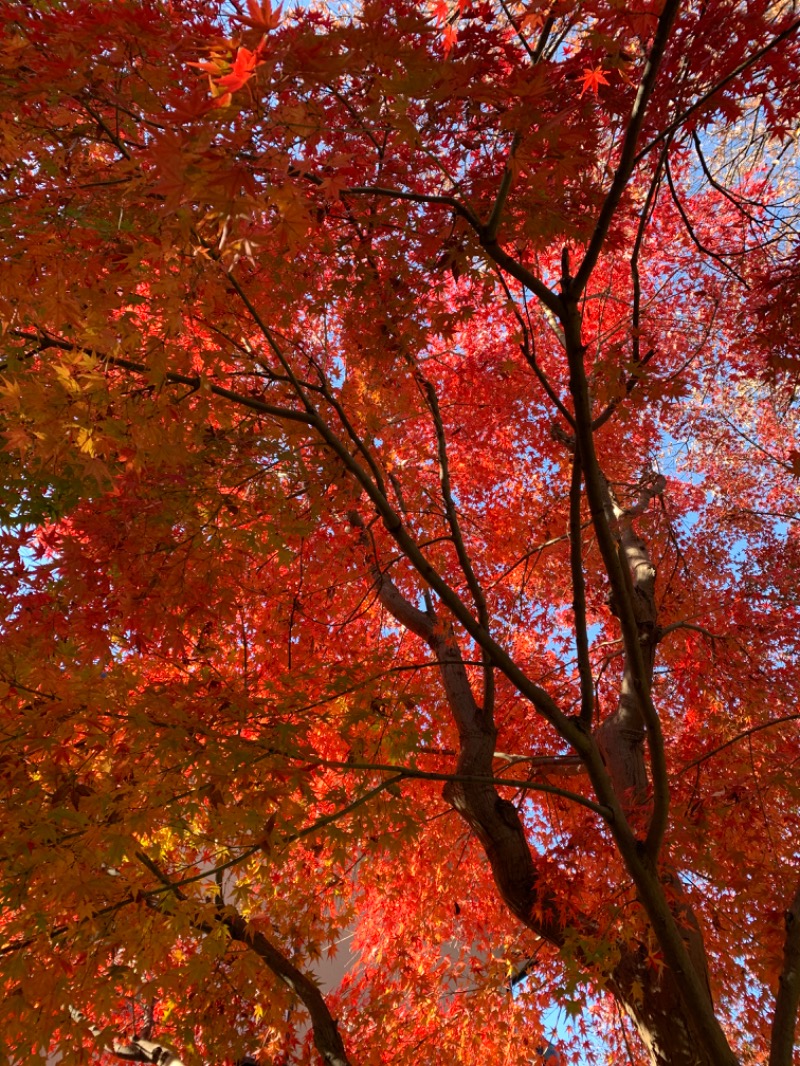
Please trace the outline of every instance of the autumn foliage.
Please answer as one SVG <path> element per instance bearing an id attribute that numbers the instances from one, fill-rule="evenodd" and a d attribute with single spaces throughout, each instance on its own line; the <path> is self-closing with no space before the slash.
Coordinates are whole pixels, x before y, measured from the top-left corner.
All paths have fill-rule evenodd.
<path id="1" fill-rule="evenodd" d="M 800 20 L 791 0 L 557 0 L 366 0 L 297 6 L 193 0 L 0 2 L 0 472 L 0 803 L 0 1046 L 16 1064 L 56 1050 L 64 1062 L 297 1063 L 347 1066 L 534 1063 L 551 1040 L 563 1061 L 677 1066 L 792 1065 L 800 983 L 798 488 L 800 352 L 797 153 Z M 338 954 L 345 978 L 323 983 L 325 957 Z"/>

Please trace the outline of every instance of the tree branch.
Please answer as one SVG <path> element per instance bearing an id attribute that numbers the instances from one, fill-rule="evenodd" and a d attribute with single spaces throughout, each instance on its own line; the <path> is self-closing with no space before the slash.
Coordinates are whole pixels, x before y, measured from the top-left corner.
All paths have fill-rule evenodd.
<path id="1" fill-rule="evenodd" d="M 658 634 L 659 640 L 672 633 L 679 630 L 684 629 L 700 633 L 713 641 L 724 639 L 721 634 L 716 634 L 701 626 L 687 621 L 679 621 L 671 624 L 658 630 Z"/>
<path id="2" fill-rule="evenodd" d="M 379 186 L 358 186 L 341 190 L 340 196 L 377 196 L 391 199 L 407 201 L 420 204 L 437 204 L 450 207 L 453 211 L 465 220 L 476 231 L 482 230 L 482 223 L 470 208 L 455 197 L 445 194 L 426 194 Z"/>
<path id="3" fill-rule="evenodd" d="M 800 714 L 791 714 L 759 724 L 741 732 L 732 738 L 719 745 L 683 766 L 679 772 L 683 773 L 708 760 L 735 744 L 757 733 L 788 722 L 800 721 Z"/>
<path id="4" fill-rule="evenodd" d="M 498 192 L 488 220 L 484 229 L 484 233 L 487 239 L 492 240 L 496 238 L 505 205 L 513 180 L 513 173 L 512 162 L 522 137 L 518 132 L 514 134 Z"/>
<path id="5" fill-rule="evenodd" d="M 527 39 L 523 33 L 517 21 L 512 14 L 505 1 L 506 0 L 500 0 L 500 5 L 509 23 L 514 30 L 519 40 L 529 57 L 532 65 L 535 65 L 537 58 L 535 53 Z"/>
<path id="6" fill-rule="evenodd" d="M 338 761 L 325 759 L 314 759 L 313 764 L 333 768 L 393 773 L 394 778 L 378 786 L 343 810 L 327 817 L 331 821 L 361 804 L 374 795 L 404 778 L 446 782 L 488 783 L 497 786 L 510 787 L 552 794 L 587 808 L 608 822 L 613 814 L 608 808 L 596 803 L 577 793 L 528 778 L 508 778 L 491 775 L 470 775 L 423 771 L 416 768 L 391 763 Z M 293 840 L 315 831 L 327 822 L 321 821 L 287 839 Z M 520 758 L 514 762 L 528 762 L 530 759 Z M 493 757 L 497 757 L 498 753 L 493 753 Z"/>
<path id="7" fill-rule="evenodd" d="M 573 608 L 581 697 L 580 719 L 588 728 L 591 723 L 594 705 L 594 688 L 589 651 L 586 612 L 586 594 L 583 568 L 581 534 L 581 492 L 582 474 L 579 454 L 576 449 L 573 459 L 570 492 L 569 532 L 570 542 L 570 562 L 573 592 Z"/>
<path id="8" fill-rule="evenodd" d="M 695 102 L 682 112 L 660 133 L 650 141 L 639 151 L 634 160 L 634 166 L 659 143 L 677 131 L 684 122 L 723 88 L 754 64 L 766 54 L 800 29 L 800 19 L 797 19 L 773 39 L 742 62 L 732 71 L 699 97 Z"/>
<path id="9" fill-rule="evenodd" d="M 135 1038 L 129 1041 L 114 1040 L 109 1044 L 102 1044 L 102 1050 L 115 1056 L 123 1061 L 152 1064 L 152 1066 L 183 1066 L 183 1061 L 174 1050 L 161 1043 L 143 1038 Z M 84 1023 L 95 1038 L 102 1037 L 103 1030 L 89 1021 L 85 1015 L 70 1005 L 69 1012 L 74 1021 Z"/>
<path id="10" fill-rule="evenodd" d="M 53 348 L 70 352 L 82 352 L 96 358 L 105 365 L 144 375 L 152 373 L 152 369 L 143 363 L 90 350 L 85 347 L 51 335 L 46 330 L 38 329 L 35 333 L 25 330 L 12 329 L 8 331 L 9 335 L 28 340 L 37 340 L 41 342 L 39 351 Z M 207 383 L 209 391 L 214 395 L 263 414 L 284 420 L 299 422 L 311 426 L 313 421 L 305 413 L 289 408 L 279 407 L 211 383 Z M 196 391 L 202 387 L 203 379 L 199 376 L 190 376 L 166 371 L 162 377 L 167 383 L 185 385 Z"/>
<path id="11" fill-rule="evenodd" d="M 675 205 L 687 231 L 693 243 L 700 252 L 712 259 L 721 266 L 723 270 L 737 279 L 747 290 L 751 287 L 737 270 L 727 263 L 723 256 L 708 247 L 701 242 L 691 221 L 678 195 L 673 179 L 668 160 L 666 166 L 666 175 L 671 197 Z"/>
<path id="12" fill-rule="evenodd" d="M 636 146 L 647 106 L 655 85 L 659 69 L 680 4 L 680 0 L 666 0 L 661 13 L 651 49 L 628 123 L 624 137 L 618 165 L 581 265 L 573 281 L 572 293 L 576 296 L 583 291 L 597 262 L 621 197 L 636 164 Z"/>
<path id="13" fill-rule="evenodd" d="M 485 595 L 471 562 L 463 537 L 457 511 L 452 494 L 446 435 L 436 392 L 434 387 L 412 359 L 412 369 L 431 413 L 437 444 L 440 483 L 446 518 L 457 557 L 475 605 L 478 620 L 486 632 L 490 633 L 490 620 Z M 495 688 L 493 666 L 487 654 L 483 650 L 484 696 L 484 711 L 491 714 L 493 709 Z"/>
<path id="14" fill-rule="evenodd" d="M 600 429 L 613 415 L 620 405 L 633 391 L 640 379 L 640 371 L 647 366 L 655 353 L 655 349 L 651 349 L 640 359 L 636 359 L 637 372 L 629 376 L 625 384 L 625 393 L 609 402 L 605 409 L 593 420 L 592 427 L 594 431 Z"/>
<path id="15" fill-rule="evenodd" d="M 467 222 L 476 234 L 482 247 L 490 259 L 537 296 L 539 300 L 555 314 L 559 314 L 561 310 L 560 298 L 548 288 L 541 280 L 504 250 L 497 241 L 495 236 L 484 227 L 474 212 L 455 197 L 447 195 L 414 193 L 408 191 L 376 186 L 363 186 L 342 190 L 341 195 L 373 195 L 408 201 L 421 204 L 439 204 L 448 206 Z"/>
<path id="16" fill-rule="evenodd" d="M 496 272 L 522 333 L 521 352 L 536 376 L 548 397 L 570 426 L 573 420 L 571 415 L 561 401 L 549 380 L 542 370 L 536 357 L 535 342 L 532 333 L 519 310 L 514 299 L 508 284 L 500 268 L 495 265 Z M 563 334 L 554 315 L 544 304 L 542 310 L 546 320 L 558 337 L 563 347 Z M 526 314 L 530 323 L 527 309 L 527 304 L 525 304 Z M 525 291 L 523 287 L 523 303 Z"/>
<path id="17" fill-rule="evenodd" d="M 459 750 L 455 774 L 446 775 L 410 770 L 409 776 L 445 780 L 444 797 L 476 834 L 489 861 L 499 893 L 513 914 L 529 927 L 554 944 L 561 945 L 564 940 L 564 924 L 559 901 L 546 886 L 541 885 L 520 816 L 514 804 L 499 797 L 493 771 L 496 731 L 491 712 L 480 708 L 476 703 L 458 643 L 450 627 L 443 624 L 430 610 L 424 613 L 411 604 L 375 561 L 371 567 L 377 586 L 380 601 L 396 620 L 426 641 L 438 663 L 444 691 L 459 737 Z M 350 520 L 364 535 L 363 524 L 355 514 Z"/>
<path id="18" fill-rule="evenodd" d="M 281 982 L 300 999 L 310 1016 L 315 1044 L 326 1066 L 351 1066 L 337 1023 L 331 1014 L 323 996 L 315 982 L 294 966 L 282 952 L 272 944 L 263 933 L 252 928 L 240 914 L 228 906 L 222 919 L 232 939 L 245 945 L 258 955 Z"/>
<path id="19" fill-rule="evenodd" d="M 630 265 L 633 294 L 631 317 L 633 363 L 638 364 L 640 360 L 641 300 L 641 282 L 639 268 L 639 259 L 649 218 L 656 201 L 661 182 L 661 178 L 670 143 L 669 138 L 665 143 L 656 165 L 641 212 L 630 260 Z"/>
<path id="20" fill-rule="evenodd" d="M 258 955 L 277 978 L 303 1003 L 311 1019 L 315 1045 L 327 1066 L 351 1066 L 337 1026 L 317 985 L 291 962 L 263 933 L 253 929 L 240 913 L 229 904 L 219 909 L 219 924 L 224 925 L 232 939 L 245 945 Z M 170 879 L 148 855 L 141 851 L 136 856 L 178 900 L 186 902 L 188 898 Z M 206 934 L 213 932 L 215 925 L 190 918 L 193 927 L 199 932 Z"/>
<path id="21" fill-rule="evenodd" d="M 646 846 L 649 854 L 655 858 L 666 830 L 669 804 L 669 788 L 661 724 L 650 694 L 651 671 L 645 662 L 641 641 L 642 635 L 626 552 L 635 550 L 632 541 L 628 548 L 617 537 L 628 536 L 622 529 L 612 534 L 612 527 L 620 516 L 615 514 L 605 477 L 600 468 L 594 445 L 591 408 L 584 365 L 584 347 L 581 340 L 581 324 L 577 306 L 571 302 L 570 311 L 564 322 L 570 371 L 570 387 L 573 397 L 577 443 L 583 468 L 587 495 L 598 544 L 610 582 L 622 631 L 626 656 L 626 670 L 630 692 L 621 694 L 621 708 L 634 724 L 638 713 L 646 725 L 654 788 L 653 812 Z M 631 564 L 638 567 L 638 560 L 631 558 Z"/>

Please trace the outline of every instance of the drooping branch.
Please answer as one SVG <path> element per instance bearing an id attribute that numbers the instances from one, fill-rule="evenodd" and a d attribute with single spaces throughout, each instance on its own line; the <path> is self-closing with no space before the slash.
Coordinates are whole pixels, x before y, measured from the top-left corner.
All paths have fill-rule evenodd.
<path id="1" fill-rule="evenodd" d="M 403 200 L 415 203 L 447 206 L 466 221 L 476 230 L 481 228 L 481 223 L 472 210 L 455 197 L 445 194 L 426 194 L 405 190 L 375 186 L 355 186 L 341 191 L 340 196 L 375 196 L 392 199 Z"/>
<path id="2" fill-rule="evenodd" d="M 337 1025 L 316 983 L 291 962 L 265 935 L 251 926 L 239 912 L 229 905 L 219 908 L 219 924 L 226 928 L 231 938 L 252 950 L 281 982 L 302 1002 L 310 1017 L 315 1044 L 326 1066 L 352 1066 Z M 136 858 L 180 901 L 187 902 L 188 898 L 146 853 L 139 851 Z M 214 931 L 215 925 L 194 919 L 191 924 L 200 933 L 207 934 Z"/>

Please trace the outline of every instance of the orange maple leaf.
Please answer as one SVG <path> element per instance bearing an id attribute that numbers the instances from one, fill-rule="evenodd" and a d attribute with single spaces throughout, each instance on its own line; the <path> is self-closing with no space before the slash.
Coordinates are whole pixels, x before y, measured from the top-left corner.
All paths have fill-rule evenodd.
<path id="1" fill-rule="evenodd" d="M 231 71 L 218 79 L 216 84 L 221 88 L 230 92 L 234 92 L 241 88 L 252 76 L 258 64 L 258 52 L 254 52 L 244 47 L 239 47 Z"/>
<path id="2" fill-rule="evenodd" d="M 583 86 L 580 94 L 581 98 L 587 90 L 591 91 L 598 96 L 599 85 L 609 85 L 609 81 L 605 78 L 603 68 L 599 65 L 593 69 L 585 68 L 582 78 Z"/>

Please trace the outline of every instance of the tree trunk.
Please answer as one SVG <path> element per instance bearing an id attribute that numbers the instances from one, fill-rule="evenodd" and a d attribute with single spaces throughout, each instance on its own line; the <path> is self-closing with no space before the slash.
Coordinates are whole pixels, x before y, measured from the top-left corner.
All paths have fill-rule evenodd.
<path id="1" fill-rule="evenodd" d="M 476 702 L 455 635 L 440 618 L 411 604 L 386 574 L 374 567 L 379 599 L 396 620 L 426 641 L 437 660 L 444 689 L 459 736 L 458 781 L 448 782 L 443 795 L 480 839 L 500 895 L 513 914 L 531 930 L 558 948 L 563 948 L 571 931 L 589 939 L 598 933 L 589 919 L 574 912 L 565 917 L 557 896 L 541 878 L 534 864 L 523 823 L 515 806 L 500 796 L 492 781 L 496 730 L 490 714 Z M 699 976 L 703 1002 L 692 1002 L 676 975 L 663 962 L 657 947 L 626 949 L 605 985 L 635 1023 L 653 1066 L 729 1066 L 736 1060 L 709 1053 L 708 1035 L 697 1031 L 698 1012 L 714 1023 L 706 960 L 701 934 L 676 875 L 662 855 L 659 870 L 661 889 L 669 884 L 672 910 L 693 969 Z M 632 824 L 646 822 L 651 805 L 645 756 L 645 730 L 633 666 L 626 655 L 617 709 L 597 729 L 595 737 L 616 795 Z M 658 636 L 655 597 L 655 570 L 645 544 L 633 528 L 633 521 L 664 488 L 664 479 L 647 473 L 640 483 L 638 500 L 630 507 L 623 509 L 604 482 L 606 518 L 619 544 L 621 560 L 628 569 L 637 630 L 648 687 L 652 680 Z"/>
<path id="2" fill-rule="evenodd" d="M 631 953 L 620 962 L 614 973 L 611 989 L 635 1024 L 652 1066 L 719 1066 L 718 1062 L 706 1052 L 687 1014 L 684 1002 L 674 977 L 668 969 L 657 967 L 642 953 L 637 956 Z"/>
<path id="3" fill-rule="evenodd" d="M 638 954 L 630 953 L 617 965 L 612 987 L 634 1022 L 654 1066 L 718 1066 L 706 1051 L 687 1010 L 686 991 L 680 988 L 676 976 L 666 967 L 653 960 L 643 950 Z M 655 588 L 656 571 L 644 540 L 634 531 L 633 522 L 666 487 L 663 477 L 646 472 L 639 483 L 637 500 L 624 509 L 606 483 L 606 518 L 617 539 L 622 560 L 629 570 L 631 597 L 648 688 L 652 685 L 658 634 Z M 597 738 L 615 790 L 627 814 L 634 822 L 651 808 L 645 757 L 645 728 L 630 658 L 626 656 L 617 709 L 597 729 Z M 694 968 L 703 980 L 708 997 L 702 1007 L 713 1012 L 708 975 L 708 965 L 700 929 L 682 890 L 677 873 L 662 856 L 660 876 L 669 885 L 674 902 L 672 908 L 680 924 L 683 939 Z"/>

